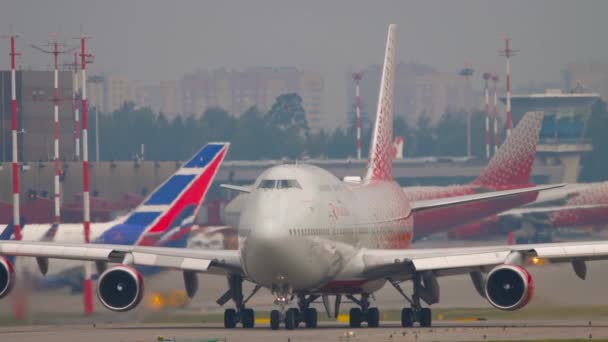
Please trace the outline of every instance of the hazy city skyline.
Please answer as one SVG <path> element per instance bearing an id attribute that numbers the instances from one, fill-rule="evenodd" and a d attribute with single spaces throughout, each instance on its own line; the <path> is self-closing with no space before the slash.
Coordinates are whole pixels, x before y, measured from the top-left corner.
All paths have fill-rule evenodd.
<path id="1" fill-rule="evenodd" d="M 96 59 L 90 70 L 123 74 L 144 84 L 158 84 L 162 80 L 178 80 L 186 73 L 199 68 L 205 69 L 226 68 L 242 69 L 252 66 L 293 66 L 322 72 L 325 83 L 324 111 L 328 122 L 345 122 L 346 87 L 344 74 L 349 67 L 357 68 L 381 62 L 387 25 L 394 22 L 398 25 L 398 60 L 406 62 L 414 61 L 430 65 L 441 71 L 456 72 L 468 59 L 478 71 L 493 70 L 504 75 L 504 61 L 496 52 L 503 46 L 498 37 L 505 33 L 513 38 L 513 47 L 522 51 L 512 61 L 513 82 L 516 87 L 535 82 L 560 81 L 561 71 L 568 62 L 608 61 L 608 47 L 603 43 L 603 34 L 608 27 L 603 17 L 608 11 L 608 2 L 598 1 L 573 2 L 569 1 L 387 1 L 380 2 L 352 1 L 327 2 L 317 1 L 302 2 L 273 0 L 208 2 L 196 1 L 167 2 L 163 1 L 19 1 L 4 1 L 0 15 L 0 33 L 9 33 L 9 23 L 20 37 L 17 48 L 23 53 L 22 65 L 42 67 L 49 65 L 50 58 L 30 48 L 29 44 L 49 39 L 52 32 L 57 31 L 70 38 L 82 31 L 92 37 L 89 46 Z M 8 41 L 0 41 L 0 70 L 9 68 Z M 473 87 L 479 89 L 482 81 L 477 77 Z"/>

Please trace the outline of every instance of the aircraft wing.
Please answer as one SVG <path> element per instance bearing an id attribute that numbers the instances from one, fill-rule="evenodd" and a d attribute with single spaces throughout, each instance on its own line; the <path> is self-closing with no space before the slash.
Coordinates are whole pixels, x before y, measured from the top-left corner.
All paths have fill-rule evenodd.
<path id="1" fill-rule="evenodd" d="M 584 204 L 580 205 L 570 205 L 558 206 L 536 207 L 526 207 L 513 209 L 502 213 L 498 214 L 499 217 L 511 216 L 520 217 L 524 217 L 529 215 L 542 214 L 548 214 L 556 212 L 574 210 L 597 209 L 608 209 L 608 204 Z"/>
<path id="2" fill-rule="evenodd" d="M 252 190 L 252 188 L 248 186 L 243 186 L 228 184 L 220 184 L 220 187 L 223 188 L 230 190 L 237 191 L 237 192 L 250 193 Z"/>
<path id="3" fill-rule="evenodd" d="M 176 248 L 141 246 L 94 244 L 75 243 L 69 244 L 62 244 L 47 242 L 0 241 L 0 255 L 35 257 L 41 259 L 66 259 L 118 263 L 123 263 L 138 266 L 153 266 L 188 271 L 213 273 L 220 274 L 233 273 L 242 274 L 242 269 L 238 250 L 196 250 Z"/>
<path id="4" fill-rule="evenodd" d="M 532 258 L 536 257 L 554 262 L 572 262 L 576 272 L 576 263 L 582 263 L 592 260 L 603 260 L 608 259 L 608 241 L 594 241 L 590 242 L 573 242 L 538 244 L 504 245 L 481 247 L 451 248 L 399 250 L 377 249 L 364 249 L 360 251 L 360 257 L 363 265 L 362 276 L 369 279 L 392 278 L 402 280 L 411 279 L 417 272 L 431 272 L 436 276 L 444 276 L 470 273 L 476 271 L 484 272 L 497 265 L 504 264 L 524 264 Z M 577 271 L 578 276 L 584 279 L 584 274 L 580 275 Z"/>
<path id="5" fill-rule="evenodd" d="M 456 206 L 464 204 L 488 201 L 494 200 L 502 198 L 506 198 L 522 194 L 554 189 L 563 187 L 566 184 L 554 184 L 552 185 L 545 185 L 509 190 L 496 191 L 484 193 L 451 197 L 436 199 L 415 201 L 411 202 L 411 208 L 412 212 L 436 209 L 452 206 Z"/>

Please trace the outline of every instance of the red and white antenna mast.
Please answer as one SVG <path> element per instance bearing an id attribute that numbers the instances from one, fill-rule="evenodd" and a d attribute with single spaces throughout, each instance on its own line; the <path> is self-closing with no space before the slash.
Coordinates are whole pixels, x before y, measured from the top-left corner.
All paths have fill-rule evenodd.
<path id="1" fill-rule="evenodd" d="M 361 114 L 360 91 L 360 82 L 362 78 L 362 72 L 354 72 L 352 76 L 355 83 L 356 95 L 356 139 L 357 159 L 360 160 L 362 155 L 361 150 Z"/>
<path id="2" fill-rule="evenodd" d="M 506 102 L 507 120 L 506 124 L 507 132 L 507 136 L 509 136 L 511 132 L 512 126 L 511 97 L 511 81 L 510 62 L 510 58 L 516 55 L 519 50 L 514 50 L 509 47 L 509 43 L 511 38 L 507 37 L 503 37 L 505 44 L 505 49 L 499 51 L 500 55 L 506 57 Z"/>
<path id="3" fill-rule="evenodd" d="M 493 117 L 494 121 L 493 125 L 494 141 L 494 154 L 496 154 L 498 149 L 499 144 L 498 133 L 498 115 L 497 104 L 498 100 L 497 91 L 497 84 L 499 80 L 498 76 L 495 72 L 492 76 L 494 96 L 493 103 Z"/>
<path id="4" fill-rule="evenodd" d="M 485 145 L 486 159 L 490 160 L 490 115 L 489 92 L 489 80 L 491 77 L 491 73 L 485 72 L 482 76 L 484 81 L 485 101 Z"/>
<path id="5" fill-rule="evenodd" d="M 93 55 L 86 52 L 86 41 L 89 37 L 82 35 L 80 38 L 80 44 L 82 95 L 82 137 L 83 143 L 82 156 L 83 178 L 83 213 L 84 239 L 85 243 L 90 243 L 90 204 L 89 181 L 88 146 L 88 118 L 87 91 L 87 87 L 86 64 L 92 62 Z M 91 262 L 85 263 L 85 277 L 83 290 L 85 314 L 89 315 L 93 313 L 92 268 Z"/>
<path id="6" fill-rule="evenodd" d="M 78 76 L 78 52 L 74 52 L 73 73 L 73 99 L 74 121 L 75 125 L 74 129 L 75 147 L 75 159 L 76 161 L 80 160 L 80 115 L 79 111 L 80 107 L 79 98 L 79 92 L 80 92 Z"/>
<path id="7" fill-rule="evenodd" d="M 11 101 L 12 123 L 12 167 L 13 189 L 13 219 L 14 235 L 16 240 L 22 240 L 20 222 L 20 201 L 19 178 L 18 144 L 18 113 L 16 93 L 16 57 L 20 55 L 15 49 L 15 40 L 19 36 L 11 32 L 8 36 L 10 43 L 11 75 Z"/>
<path id="8" fill-rule="evenodd" d="M 12 167 L 13 189 L 13 220 L 14 236 L 15 240 L 22 240 L 22 235 L 20 223 L 20 201 L 19 178 L 18 143 L 18 112 L 16 92 L 16 57 L 21 55 L 15 50 L 15 41 L 18 35 L 12 33 L 12 29 L 8 36 L 3 36 L 10 40 L 11 77 L 11 100 L 12 126 L 11 130 L 12 134 Z M 14 295 L 13 308 L 17 319 L 22 319 L 25 317 L 26 303 L 27 298 L 21 286 Z M 19 263 L 16 258 L 13 267 L 17 268 Z"/>
<path id="9" fill-rule="evenodd" d="M 58 61 L 59 55 L 74 50 L 73 48 L 63 50 L 59 50 L 60 44 L 57 39 L 57 33 L 54 33 L 55 38 L 53 42 L 48 44 L 52 46 L 52 51 L 35 45 L 30 45 L 34 48 L 45 53 L 52 54 L 54 58 L 54 93 L 53 97 L 54 107 L 53 121 L 54 143 L 54 158 L 53 156 L 55 170 L 54 177 L 54 211 L 55 215 L 54 222 L 58 224 L 60 221 L 60 207 L 61 191 L 60 178 L 59 149 L 59 102 L 61 101 L 59 91 L 59 80 Z"/>

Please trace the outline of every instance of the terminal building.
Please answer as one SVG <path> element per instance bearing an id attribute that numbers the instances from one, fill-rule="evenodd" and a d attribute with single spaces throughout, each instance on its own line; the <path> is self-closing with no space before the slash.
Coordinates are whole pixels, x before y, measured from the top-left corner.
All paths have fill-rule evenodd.
<path id="1" fill-rule="evenodd" d="M 560 181 L 571 183 L 577 182 L 580 168 L 580 161 L 582 154 L 592 150 L 592 143 L 585 135 L 593 103 L 600 99 L 600 95 L 596 93 L 564 93 L 559 90 L 548 90 L 544 93 L 525 95 L 512 95 L 511 100 L 514 126 L 526 112 L 540 111 L 544 112 L 544 119 L 537 148 L 537 160 L 544 165 L 560 165 L 563 169 L 563 176 Z"/>
<path id="2" fill-rule="evenodd" d="M 19 155 L 19 160 L 36 161 L 50 161 L 53 157 L 53 110 L 54 102 L 53 71 L 18 70 L 16 74 L 16 90 L 18 113 L 18 126 L 20 130 L 18 135 Z M 59 96 L 61 100 L 59 107 L 60 160 L 73 160 L 75 153 L 74 134 L 75 130 L 72 95 L 72 71 L 59 71 Z M 12 159 L 11 152 L 12 148 L 11 137 L 12 120 L 11 103 L 11 71 L 0 71 L 0 161 L 9 163 Z"/>

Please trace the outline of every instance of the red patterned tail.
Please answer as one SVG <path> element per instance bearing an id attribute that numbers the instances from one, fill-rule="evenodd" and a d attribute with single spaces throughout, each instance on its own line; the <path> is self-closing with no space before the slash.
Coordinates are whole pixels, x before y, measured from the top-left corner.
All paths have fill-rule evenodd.
<path id="1" fill-rule="evenodd" d="M 500 147 L 485 169 L 472 184 L 490 187 L 529 184 L 533 164 L 535 157 L 536 149 L 543 118 L 543 112 L 530 112 L 525 115 Z"/>
<path id="2" fill-rule="evenodd" d="M 392 141 L 393 107 L 394 76 L 395 58 L 395 42 L 396 24 L 389 25 L 385 56 L 380 88 L 378 107 L 370 149 L 368 168 L 365 181 L 378 180 L 392 180 L 392 168 L 393 150 Z"/>

